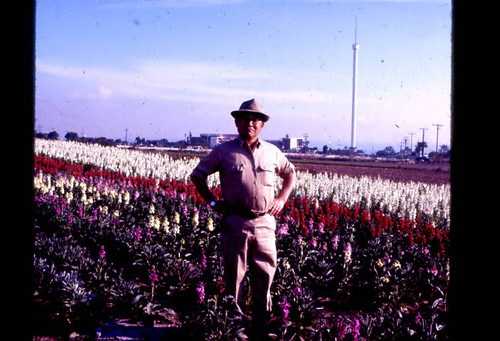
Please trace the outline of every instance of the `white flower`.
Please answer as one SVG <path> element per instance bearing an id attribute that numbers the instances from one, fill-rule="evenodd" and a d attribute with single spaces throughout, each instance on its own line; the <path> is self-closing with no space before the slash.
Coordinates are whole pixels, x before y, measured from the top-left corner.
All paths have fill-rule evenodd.
<path id="1" fill-rule="evenodd" d="M 347 242 L 345 247 L 344 248 L 344 259 L 346 263 L 350 262 L 351 261 L 351 257 L 352 251 L 351 244 L 348 242 Z"/>

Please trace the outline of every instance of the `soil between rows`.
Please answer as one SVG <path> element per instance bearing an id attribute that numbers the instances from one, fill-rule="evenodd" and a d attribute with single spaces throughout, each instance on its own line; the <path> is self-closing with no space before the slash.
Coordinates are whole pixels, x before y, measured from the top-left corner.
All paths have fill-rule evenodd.
<path id="1" fill-rule="evenodd" d="M 355 163 L 350 162 L 344 164 L 340 162 L 333 163 L 323 162 L 325 163 L 312 162 L 305 160 L 299 160 L 289 159 L 295 166 L 297 170 L 304 171 L 308 171 L 312 173 L 327 172 L 357 177 L 366 176 L 390 180 L 400 182 L 421 182 L 441 185 L 450 183 L 450 163 L 436 164 L 393 164 Z"/>

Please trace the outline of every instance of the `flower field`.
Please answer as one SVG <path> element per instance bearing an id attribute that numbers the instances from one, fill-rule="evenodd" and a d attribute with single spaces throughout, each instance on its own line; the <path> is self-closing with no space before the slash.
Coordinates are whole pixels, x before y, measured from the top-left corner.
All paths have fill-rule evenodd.
<path id="1" fill-rule="evenodd" d="M 116 321 L 127 321 L 147 327 L 162 327 L 172 339 L 219 340 L 243 339 L 246 331 L 243 321 L 235 316 L 231 298 L 223 296 L 224 286 L 218 229 L 220 218 L 203 203 L 189 180 L 189 174 L 199 161 L 196 157 L 175 159 L 167 155 L 77 143 L 35 139 L 34 198 L 34 286 L 35 334 L 44 336 L 54 330 L 68 334 L 72 332 L 94 336 Z M 325 173 L 313 174 L 300 170 L 296 187 L 277 221 L 278 267 L 273 285 L 273 329 L 279 340 L 446 340 L 448 327 L 447 296 L 449 277 L 450 186 L 411 182 L 401 183 L 366 177 L 351 177 Z M 209 179 L 215 194 L 220 193 L 217 176 Z"/>

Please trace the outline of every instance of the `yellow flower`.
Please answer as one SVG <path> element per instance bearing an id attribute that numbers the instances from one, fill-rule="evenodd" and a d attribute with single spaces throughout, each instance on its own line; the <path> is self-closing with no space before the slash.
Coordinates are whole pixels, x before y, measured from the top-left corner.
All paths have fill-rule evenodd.
<path id="1" fill-rule="evenodd" d="M 128 191 L 126 191 L 124 195 L 123 200 L 125 205 L 128 205 L 130 200 L 130 195 Z"/>
<path id="2" fill-rule="evenodd" d="M 180 222 L 180 216 L 178 212 L 175 212 L 174 217 L 174 223 L 179 224 Z"/>
<path id="3" fill-rule="evenodd" d="M 392 268 L 397 269 L 401 268 L 401 266 L 400 262 L 396 260 L 392 265 Z"/>
<path id="4" fill-rule="evenodd" d="M 208 218 L 207 221 L 207 228 L 209 231 L 213 231 L 214 229 L 213 220 L 212 218 Z"/>
<path id="5" fill-rule="evenodd" d="M 380 259 L 379 258 L 376 262 L 376 266 L 379 268 L 383 267 L 384 265 L 382 260 Z"/>
<path id="6" fill-rule="evenodd" d="M 195 213 L 193 217 L 192 218 L 192 223 L 193 227 L 197 227 L 199 223 L 199 217 L 198 213 Z"/>
<path id="7" fill-rule="evenodd" d="M 169 231 L 169 226 L 170 224 L 167 218 L 168 217 L 165 217 L 162 223 L 162 227 L 165 231 L 166 232 L 168 233 Z"/>
<path id="8" fill-rule="evenodd" d="M 155 208 L 153 204 L 151 204 L 149 208 L 149 212 L 150 214 L 154 214 L 155 212 Z"/>

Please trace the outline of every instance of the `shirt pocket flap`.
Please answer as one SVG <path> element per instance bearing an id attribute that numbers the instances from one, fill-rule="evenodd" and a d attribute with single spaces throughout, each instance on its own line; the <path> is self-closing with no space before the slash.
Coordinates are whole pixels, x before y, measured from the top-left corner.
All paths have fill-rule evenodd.
<path id="1" fill-rule="evenodd" d="M 233 165 L 228 169 L 229 173 L 242 173 L 246 167 L 244 163 L 239 163 L 241 164 L 237 164 Z"/>
<path id="2" fill-rule="evenodd" d="M 260 182 L 264 185 L 269 186 L 273 186 L 275 178 L 275 174 L 276 170 L 273 164 L 262 164 L 257 167 L 257 175 L 259 179 Z"/>
<path id="3" fill-rule="evenodd" d="M 265 172 L 270 172 L 275 173 L 276 169 L 273 164 L 262 164 L 257 167 L 257 171 L 262 172 L 267 171 Z"/>

